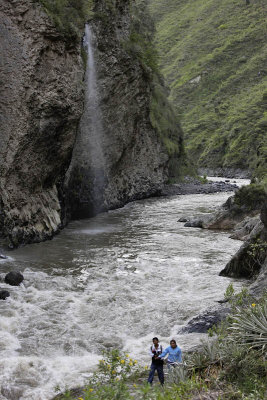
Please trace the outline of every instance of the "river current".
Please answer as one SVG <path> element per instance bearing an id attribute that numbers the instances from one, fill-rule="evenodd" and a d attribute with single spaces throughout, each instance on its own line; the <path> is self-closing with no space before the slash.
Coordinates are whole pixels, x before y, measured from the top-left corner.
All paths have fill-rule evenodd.
<path id="1" fill-rule="evenodd" d="M 180 217 L 200 215 L 211 211 L 226 201 L 231 193 L 218 193 L 214 194 L 175 196 L 167 198 L 153 198 L 132 203 L 120 209 L 101 214 L 91 219 L 71 222 L 64 230 L 51 241 L 19 248 L 9 253 L 9 258 L 0 262 L 0 276 L 15 268 L 23 272 L 25 279 L 21 287 L 11 287 L 1 282 L 1 288 L 7 288 L 12 295 L 5 301 L 0 301 L 0 399 L 47 400 L 54 396 L 56 386 L 62 389 L 74 387 L 84 384 L 96 365 L 104 348 L 117 347 L 129 352 L 135 359 L 144 364 L 149 364 L 148 348 L 154 335 L 159 336 L 164 347 L 173 336 L 184 350 L 200 342 L 203 335 L 190 334 L 177 336 L 178 329 L 195 315 L 222 298 L 231 280 L 217 275 L 240 246 L 240 242 L 229 238 L 229 232 L 213 231 L 184 227 L 184 223 L 177 222 Z M 243 282 L 234 281 L 234 285 L 239 288 Z"/>

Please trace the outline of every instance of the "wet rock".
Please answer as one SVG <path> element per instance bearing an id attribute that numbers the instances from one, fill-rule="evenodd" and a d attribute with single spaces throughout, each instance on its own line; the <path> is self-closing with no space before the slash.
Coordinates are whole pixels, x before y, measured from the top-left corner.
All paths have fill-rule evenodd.
<path id="1" fill-rule="evenodd" d="M 10 293 L 6 290 L 0 290 L 0 300 L 6 300 L 6 298 L 10 296 Z"/>
<path id="2" fill-rule="evenodd" d="M 0 259 L 7 259 L 8 257 L 2 254 L 0 254 Z"/>
<path id="3" fill-rule="evenodd" d="M 5 283 L 6 283 L 12 286 L 19 286 L 22 282 L 24 279 L 23 275 L 20 272 L 16 271 L 10 271 L 5 277 Z"/>
<path id="4" fill-rule="evenodd" d="M 183 217 L 179 219 L 178 222 L 187 222 L 188 220 L 189 219 Z"/>
<path id="5" fill-rule="evenodd" d="M 207 310 L 190 320 L 187 325 L 180 330 L 177 334 L 192 333 L 206 333 L 214 325 L 216 325 L 227 317 L 231 310 L 230 307 L 220 306 L 219 307 L 207 309 Z"/>
<path id="6" fill-rule="evenodd" d="M 189 221 L 184 224 L 185 227 L 189 227 L 202 228 L 203 226 L 203 220 L 201 219 L 194 219 L 196 220 Z"/>
<path id="7" fill-rule="evenodd" d="M 225 298 L 221 300 L 216 301 L 220 304 L 223 304 L 229 302 L 230 298 Z"/>

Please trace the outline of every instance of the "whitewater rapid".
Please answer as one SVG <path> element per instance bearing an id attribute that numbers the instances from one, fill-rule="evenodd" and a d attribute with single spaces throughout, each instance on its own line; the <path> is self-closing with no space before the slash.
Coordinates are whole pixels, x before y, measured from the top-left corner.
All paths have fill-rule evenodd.
<path id="1" fill-rule="evenodd" d="M 83 385 L 94 369 L 104 348 L 117 347 L 128 352 L 142 364 L 149 364 L 149 358 L 147 350 L 153 336 L 157 335 L 165 346 L 171 337 L 175 337 L 184 350 L 198 343 L 203 335 L 191 334 L 178 336 L 177 331 L 186 321 L 223 297 L 225 289 L 232 280 L 217 275 L 240 246 L 240 242 L 229 238 L 229 233 L 183 227 L 184 223 L 177 222 L 180 217 L 205 214 L 223 203 L 229 197 L 230 193 L 206 194 L 147 199 L 131 203 L 121 209 L 101 214 L 91 219 L 71 222 L 62 232 L 51 241 L 27 246 L 10 252 L 7 260 L 0 261 L 0 276 L 15 268 L 23 272 L 25 279 L 21 287 L 11 287 L 1 282 L 1 288 L 7 288 L 12 295 L 5 301 L 0 301 L 0 399 L 45 400 L 53 398 L 56 387 L 64 389 Z M 238 289 L 243 282 L 235 281 L 235 285 Z"/>

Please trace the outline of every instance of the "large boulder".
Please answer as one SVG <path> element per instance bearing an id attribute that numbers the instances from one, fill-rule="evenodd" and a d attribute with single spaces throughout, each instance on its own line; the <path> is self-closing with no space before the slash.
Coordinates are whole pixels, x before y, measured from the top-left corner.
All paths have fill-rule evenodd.
<path id="1" fill-rule="evenodd" d="M 210 308 L 206 310 L 202 313 L 190 320 L 186 326 L 180 329 L 179 334 L 190 333 L 205 333 L 211 328 L 216 325 L 227 317 L 231 310 L 230 307 L 220 305 L 216 307 Z"/>
<path id="2" fill-rule="evenodd" d="M 16 271 L 10 271 L 5 277 L 5 283 L 6 283 L 12 286 L 18 286 L 23 282 L 24 278 L 22 274 L 20 272 Z"/>

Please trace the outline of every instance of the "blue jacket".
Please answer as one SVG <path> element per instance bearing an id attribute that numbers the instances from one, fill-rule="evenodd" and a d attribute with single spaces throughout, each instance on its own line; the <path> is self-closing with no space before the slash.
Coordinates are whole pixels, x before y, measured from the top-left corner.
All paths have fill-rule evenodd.
<path id="1" fill-rule="evenodd" d="M 182 352 L 180 348 L 180 347 L 177 346 L 177 347 L 173 349 L 170 345 L 169 347 L 168 347 L 164 350 L 162 354 L 159 355 L 160 358 L 162 358 L 166 356 L 168 353 L 168 360 L 166 360 L 170 363 L 178 362 L 182 362 Z"/>

